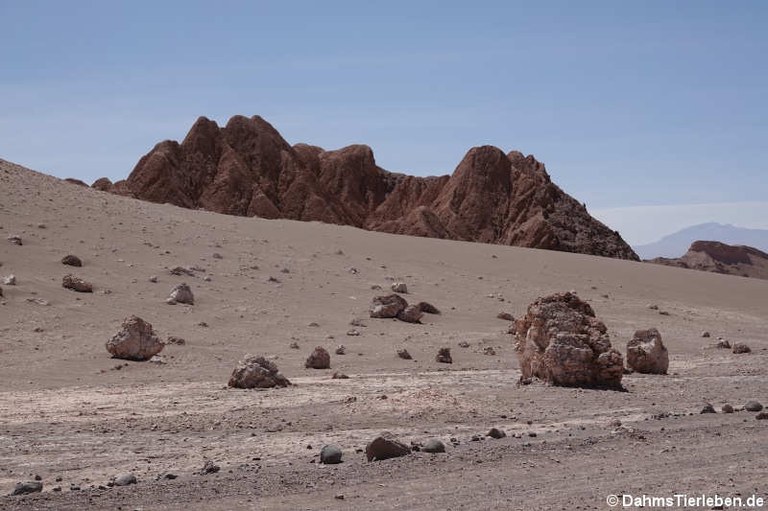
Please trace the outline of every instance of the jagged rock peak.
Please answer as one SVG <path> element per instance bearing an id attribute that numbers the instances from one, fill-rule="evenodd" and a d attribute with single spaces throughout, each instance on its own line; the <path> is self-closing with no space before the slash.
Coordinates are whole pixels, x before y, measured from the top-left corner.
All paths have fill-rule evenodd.
<path id="1" fill-rule="evenodd" d="M 230 118 L 224 127 L 205 117 L 198 118 L 181 144 L 170 141 L 160 143 L 141 159 L 124 183 L 115 183 L 110 191 L 151 201 L 236 215 L 279 218 L 340 224 L 393 233 L 549 249 L 637 260 L 637 256 L 618 234 L 591 217 L 579 203 L 552 183 L 542 163 L 517 151 L 506 154 L 499 148 L 488 145 L 470 148 L 451 176 L 424 178 L 389 172 L 379 167 L 370 146 L 357 144 L 330 151 L 305 144 L 289 145 L 272 125 L 259 116 L 237 116 Z"/>

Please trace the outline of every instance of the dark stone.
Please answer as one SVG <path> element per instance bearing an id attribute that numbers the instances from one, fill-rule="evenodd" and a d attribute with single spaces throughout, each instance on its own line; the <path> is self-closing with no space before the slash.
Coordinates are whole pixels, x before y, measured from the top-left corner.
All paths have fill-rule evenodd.
<path id="1" fill-rule="evenodd" d="M 80 267 L 82 266 L 82 262 L 80 258 L 74 255 L 68 255 L 63 258 L 62 258 L 61 262 L 62 264 L 76 267 Z"/>
<path id="2" fill-rule="evenodd" d="M 500 439 L 506 437 L 506 433 L 502 430 L 494 427 L 490 429 L 486 436 L 488 436 L 495 439 Z"/>
<path id="3" fill-rule="evenodd" d="M 39 481 L 27 481 L 25 482 L 20 482 L 15 485 L 14 489 L 11 494 L 15 496 L 18 495 L 23 495 L 35 493 L 42 492 L 43 487 L 43 483 Z"/>
<path id="4" fill-rule="evenodd" d="M 368 461 L 381 460 L 404 456 L 410 453 L 411 449 L 407 445 L 400 441 L 390 432 L 383 432 L 369 443 L 366 445 L 366 456 Z"/>
<path id="5" fill-rule="evenodd" d="M 342 457 L 343 453 L 340 447 L 336 445 L 330 444 L 331 445 L 326 445 L 321 449 L 320 456 L 320 462 L 324 464 L 337 464 L 342 462 Z"/>
<path id="6" fill-rule="evenodd" d="M 443 347 L 439 349 L 439 350 L 435 360 L 440 363 L 452 364 L 452 359 L 450 349 L 451 348 Z"/>

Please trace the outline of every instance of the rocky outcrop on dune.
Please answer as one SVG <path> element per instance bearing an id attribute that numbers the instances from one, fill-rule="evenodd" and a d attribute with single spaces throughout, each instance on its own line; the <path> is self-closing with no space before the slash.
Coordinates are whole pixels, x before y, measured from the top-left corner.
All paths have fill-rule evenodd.
<path id="1" fill-rule="evenodd" d="M 110 185 L 102 181 L 97 188 L 150 201 L 235 215 L 326 222 L 391 233 L 549 249 L 637 260 L 637 256 L 618 234 L 590 216 L 582 205 L 553 184 L 543 164 L 518 152 L 504 153 L 498 148 L 487 146 L 471 148 L 451 176 L 415 177 L 386 171 L 377 166 L 372 150 L 364 145 L 355 145 L 332 151 L 304 144 L 289 145 L 271 125 L 260 117 L 234 116 L 223 128 L 207 118 L 199 118 L 182 142 L 165 141 L 158 144 L 140 160 L 127 180 Z"/>
<path id="2" fill-rule="evenodd" d="M 653 263 L 711 272 L 764 279 L 768 279 L 768 254 L 752 247 L 741 245 L 730 245 L 715 241 L 695 241 L 681 258 L 656 258 L 649 261 Z"/>

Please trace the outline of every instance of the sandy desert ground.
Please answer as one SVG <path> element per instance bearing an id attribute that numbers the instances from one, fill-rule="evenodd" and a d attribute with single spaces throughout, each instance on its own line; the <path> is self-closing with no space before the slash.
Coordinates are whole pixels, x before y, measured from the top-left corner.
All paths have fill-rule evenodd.
<path id="1" fill-rule="evenodd" d="M 608 494 L 668 496 L 678 493 L 768 498 L 768 422 L 741 408 L 750 399 L 768 405 L 768 281 L 565 253 L 390 235 L 315 223 L 239 218 L 136 201 L 77 186 L 0 161 L 0 276 L 16 275 L 16 286 L 4 285 L 0 318 L 0 509 L 282 510 L 605 509 Z M 669 376 L 625 375 L 626 392 L 551 387 L 539 382 L 521 387 L 508 322 L 495 318 L 502 310 L 519 317 L 536 297 L 571 289 L 590 302 L 621 352 L 636 329 L 658 327 L 671 354 Z M 168 345 L 162 353 L 166 364 L 112 360 L 104 345 L 131 313 L 150 321 L 159 335 L 185 338 L 185 345 Z M 408 283 L 408 300 L 432 302 L 443 314 L 426 316 L 422 325 L 367 318 L 375 284 L 387 288 L 393 278 Z M 226 383 L 235 363 L 247 353 L 270 355 L 295 386 L 263 391 L 227 389 Z M 408 442 L 439 438 L 447 444 L 446 454 L 415 453 L 401 458 L 369 463 L 361 451 L 369 440 L 386 429 Z M 197 298 L 194 306 L 165 304 L 170 288 L 186 280 Z M 332 352 L 330 370 L 305 369 L 304 359 L 317 344 Z M 95 284 L 93 295 L 62 289 L 61 278 L 71 272 Z M 343 464 L 318 464 L 319 449 L 329 442 L 344 448 Z M 711 347 L 717 337 L 748 343 L 753 353 L 740 355 Z M 30 480 L 41 477 L 43 493 L 7 497 L 17 482 Z M 133 471 L 139 484 L 108 488 L 112 476 Z M 704 403 L 735 405 L 736 413 L 699 414 Z M 450 347 L 455 361 L 449 366 L 434 361 L 438 347 Z M 69 253 L 83 258 L 83 268 L 64 267 L 59 260 Z M 198 266 L 194 277 L 169 275 L 174 266 Z M 216 474 L 196 475 L 207 459 L 222 467 Z M 484 436 L 492 426 L 506 430 L 508 437 L 496 440 Z M 395 354 L 405 346 L 415 360 L 401 360 Z M 8 235 L 22 236 L 22 247 L 7 242 Z M 348 374 L 350 379 L 331 379 L 334 370 Z M 337 345 L 346 345 L 346 355 L 333 355 Z M 366 326 L 349 326 L 357 318 Z"/>

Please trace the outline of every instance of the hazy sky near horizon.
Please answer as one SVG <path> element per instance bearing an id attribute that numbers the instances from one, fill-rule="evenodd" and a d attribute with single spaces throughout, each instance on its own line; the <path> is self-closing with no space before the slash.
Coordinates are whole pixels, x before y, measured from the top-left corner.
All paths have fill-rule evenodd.
<path id="1" fill-rule="evenodd" d="M 738 225 L 757 226 L 768 217 L 766 148 L 768 144 L 768 1 L 545 1 L 539 2 L 483 1 L 298 2 L 280 1 L 82 1 L 0 0 L 0 157 L 59 177 L 76 177 L 88 182 L 104 175 L 116 180 L 128 175 L 139 158 L 162 139 L 181 139 L 197 117 L 204 114 L 222 124 L 234 114 L 262 115 L 291 143 L 306 142 L 332 149 L 355 143 L 370 144 L 382 168 L 420 175 L 451 173 L 469 147 L 486 144 L 533 154 L 546 165 L 555 182 L 636 244 L 666 234 L 680 218 L 727 222 L 737 203 L 763 203 L 743 214 Z M 668 222 L 660 211 L 678 215 Z M 702 204 L 720 205 L 702 213 Z"/>

